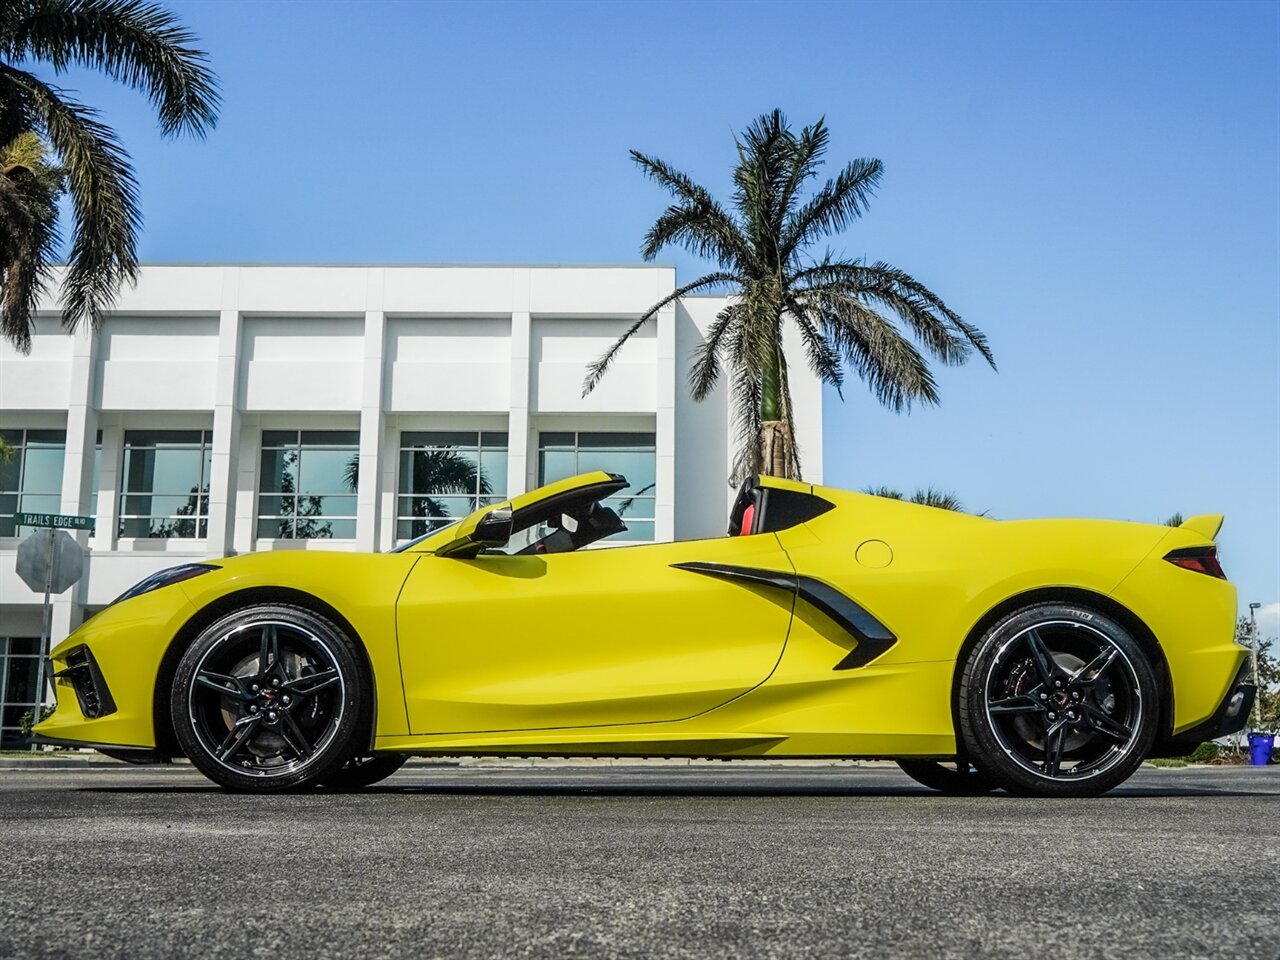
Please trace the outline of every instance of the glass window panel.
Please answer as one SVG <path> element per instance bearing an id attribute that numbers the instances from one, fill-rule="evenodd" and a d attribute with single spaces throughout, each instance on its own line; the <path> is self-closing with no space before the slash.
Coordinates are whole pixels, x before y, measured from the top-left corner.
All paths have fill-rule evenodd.
<path id="1" fill-rule="evenodd" d="M 196 516 L 200 511 L 200 498 L 194 494 L 184 495 L 155 495 L 129 496 L 125 498 L 124 515 L 177 516 Z"/>
<path id="2" fill-rule="evenodd" d="M 580 432 L 578 436 L 578 444 L 581 449 L 592 448 L 653 448 L 656 444 L 656 437 L 655 433 L 613 432 Z"/>
<path id="3" fill-rule="evenodd" d="M 25 512 L 46 513 L 61 513 L 61 494 L 37 495 L 24 494 L 20 500 L 20 509 Z"/>
<path id="4" fill-rule="evenodd" d="M 303 430 L 301 434 L 301 443 L 302 447 L 313 446 L 359 446 L 359 431 L 326 430 L 312 431 Z"/>
<path id="5" fill-rule="evenodd" d="M 582 449 L 578 456 L 578 473 L 596 470 L 625 475 L 629 485 L 628 492 L 634 494 L 643 491 L 652 495 L 656 472 L 656 455 L 652 452 L 607 451 Z"/>
<path id="6" fill-rule="evenodd" d="M 27 445 L 41 444 L 65 446 L 66 436 L 65 430 L 26 430 L 26 441 Z"/>
<path id="7" fill-rule="evenodd" d="M 296 464 L 298 456 L 296 450 L 278 450 L 264 449 L 261 455 L 260 490 L 264 493 L 271 493 L 296 490 Z"/>
<path id="8" fill-rule="evenodd" d="M 262 447 L 296 446 L 299 441 L 299 433 L 295 430 L 264 430 L 262 434 Z"/>
<path id="9" fill-rule="evenodd" d="M 604 543 L 617 542 L 653 541 L 654 537 L 654 522 L 650 520 L 633 520 L 629 518 L 625 520 L 627 530 L 613 535 L 606 539 Z"/>
<path id="10" fill-rule="evenodd" d="M 305 515 L 311 515 L 327 517 L 342 516 L 354 516 L 356 512 L 356 496 L 329 496 L 321 497 L 313 495 L 299 497 L 300 512 Z"/>
<path id="11" fill-rule="evenodd" d="M 492 447 L 504 449 L 508 447 L 509 440 L 509 436 L 507 432 L 483 432 L 481 435 L 481 446 L 487 448 Z"/>
<path id="12" fill-rule="evenodd" d="M 20 656 L 36 656 L 38 652 L 39 642 L 39 638 L 33 637 L 13 637 L 8 639 L 9 655 Z"/>
<path id="13" fill-rule="evenodd" d="M 414 450 L 410 454 L 409 481 L 401 487 L 402 491 L 412 493 L 454 493 L 473 492 L 476 488 L 475 466 L 476 454 L 470 450 Z"/>
<path id="14" fill-rule="evenodd" d="M 149 450 L 132 450 L 126 477 L 129 490 L 138 492 L 177 493 L 199 488 L 201 484 L 203 458 L 199 447 L 163 448 Z"/>
<path id="15" fill-rule="evenodd" d="M 14 492 L 19 489 L 21 470 L 21 451 L 15 449 L 15 454 L 10 461 L 0 461 L 0 491 Z"/>
<path id="16" fill-rule="evenodd" d="M 452 447 L 463 446 L 476 447 L 478 442 L 478 433 L 473 431 L 428 431 L 402 435 L 406 437 L 412 437 L 413 441 L 404 443 L 405 446 L 424 446 L 433 447 L 448 446 Z"/>
<path id="17" fill-rule="evenodd" d="M 410 450 L 401 450 L 400 454 L 399 471 L 399 479 L 398 490 L 403 491 L 408 491 L 413 490 L 413 473 L 414 451 Z"/>
<path id="18" fill-rule="evenodd" d="M 353 539 L 356 534 L 356 521 L 353 519 L 335 519 L 328 522 L 329 526 L 329 533 L 319 535 L 325 537 L 330 537 L 338 539 Z"/>
<path id="19" fill-rule="evenodd" d="M 23 490 L 41 493 L 61 490 L 64 455 L 64 450 L 60 447 L 43 447 L 35 448 L 28 446 L 24 453 Z"/>
<path id="20" fill-rule="evenodd" d="M 8 514 L 11 515 L 18 511 L 19 495 L 16 493 L 4 493 L 0 495 L 0 515 Z"/>
<path id="21" fill-rule="evenodd" d="M 10 703 L 30 704 L 34 702 L 34 693 L 36 689 L 36 674 L 38 657 L 14 657 L 7 660 L 8 674 L 4 692 L 4 700 Z"/>
<path id="22" fill-rule="evenodd" d="M 125 433 L 125 443 L 130 446 L 199 446 L 204 439 L 205 431 L 197 430 L 130 430 Z"/>
<path id="23" fill-rule="evenodd" d="M 292 520 L 288 518 L 277 519 L 273 518 L 259 518 L 257 526 L 257 536 L 261 538 L 282 539 L 292 538 Z"/>
<path id="24" fill-rule="evenodd" d="M 629 523 L 634 519 L 653 519 L 655 500 L 650 497 L 639 497 L 633 498 L 621 497 L 604 500 L 604 504 L 617 512 L 624 521 Z"/>
<path id="25" fill-rule="evenodd" d="M 540 449 L 573 449 L 575 445 L 575 434 L 571 432 L 544 432 L 539 434 L 539 443 Z"/>
<path id="26" fill-rule="evenodd" d="M 304 447 L 300 454 L 298 492 L 310 494 L 334 493 L 354 489 L 354 485 L 348 483 L 353 461 L 358 463 L 358 452 L 354 450 L 333 450 Z"/>
<path id="27" fill-rule="evenodd" d="M 265 516 L 272 516 L 290 512 L 294 509 L 294 498 L 264 495 L 259 497 L 259 514 Z"/>
<path id="28" fill-rule="evenodd" d="M 483 478 L 487 483 L 489 492 L 495 494 L 502 494 L 507 488 L 508 453 L 504 450 L 494 450 L 486 449 L 481 451 L 480 464 Z M 482 485 L 480 492 L 485 492 Z"/>
<path id="29" fill-rule="evenodd" d="M 0 440 L 2 440 L 12 447 L 17 447 L 23 444 L 23 431 L 19 429 L 18 430 L 10 429 L 0 429 Z"/>
<path id="30" fill-rule="evenodd" d="M 17 537 L 17 529 L 15 519 L 11 516 L 0 516 L 0 537 L 7 538 Z"/>
<path id="31" fill-rule="evenodd" d="M 547 484 L 576 474 L 576 456 L 572 451 L 566 452 L 559 452 L 545 451 L 539 454 L 539 485 Z"/>

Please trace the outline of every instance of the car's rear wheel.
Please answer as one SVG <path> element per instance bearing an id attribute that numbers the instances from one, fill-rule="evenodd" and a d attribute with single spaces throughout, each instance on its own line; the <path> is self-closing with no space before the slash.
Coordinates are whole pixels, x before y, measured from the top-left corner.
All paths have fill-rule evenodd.
<path id="1" fill-rule="evenodd" d="M 963 759 L 948 763 L 920 760 L 897 760 L 901 770 L 918 783 L 931 789 L 948 795 L 981 795 L 998 789 L 998 785 L 969 761 Z"/>
<path id="2" fill-rule="evenodd" d="M 367 787 L 386 779 L 396 772 L 407 762 L 408 756 L 395 754 L 379 754 L 354 757 L 341 767 L 318 781 L 322 786 L 339 791 L 357 790 Z"/>
<path id="3" fill-rule="evenodd" d="M 368 744 L 367 706 L 372 696 L 371 684 L 354 641 L 336 624 L 306 608 L 281 604 L 261 604 L 239 610 L 205 629 L 180 660 L 171 693 L 171 711 L 176 735 L 186 756 L 208 777 L 231 791 L 276 792 L 314 784 L 335 773 Z"/>
<path id="4" fill-rule="evenodd" d="M 962 668 L 958 708 L 961 735 L 965 748 L 988 776 L 1009 791 L 1026 795 L 1073 797 L 1098 795 L 1125 781 L 1143 761 L 1154 740 L 1158 722 L 1158 689 L 1155 674 L 1141 647 L 1123 626 L 1095 609 L 1058 603 L 1043 603 L 1012 613 L 993 625 L 974 646 Z"/>

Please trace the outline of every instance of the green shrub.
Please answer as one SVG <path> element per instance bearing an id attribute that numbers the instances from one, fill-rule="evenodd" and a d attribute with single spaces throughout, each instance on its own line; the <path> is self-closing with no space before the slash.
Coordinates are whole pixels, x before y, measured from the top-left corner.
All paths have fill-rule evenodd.
<path id="1" fill-rule="evenodd" d="M 1184 758 L 1191 763 L 1207 763 L 1217 760 L 1221 756 L 1222 748 L 1218 744 L 1211 742 L 1203 742 L 1194 751 Z"/>

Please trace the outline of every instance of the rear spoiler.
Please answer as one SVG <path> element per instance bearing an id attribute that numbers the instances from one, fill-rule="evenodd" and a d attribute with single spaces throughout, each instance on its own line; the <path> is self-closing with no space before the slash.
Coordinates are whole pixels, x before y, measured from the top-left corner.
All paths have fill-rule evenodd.
<path id="1" fill-rule="evenodd" d="M 1201 535 L 1210 541 L 1215 540 L 1217 535 L 1221 528 L 1224 519 L 1223 515 L 1199 515 L 1191 517 L 1180 524 L 1180 528 Z"/>

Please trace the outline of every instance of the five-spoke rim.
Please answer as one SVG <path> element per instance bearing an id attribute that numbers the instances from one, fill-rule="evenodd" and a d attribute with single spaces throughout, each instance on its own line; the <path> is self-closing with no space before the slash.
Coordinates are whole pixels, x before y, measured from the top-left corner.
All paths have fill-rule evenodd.
<path id="1" fill-rule="evenodd" d="M 224 767 L 245 775 L 275 777 L 294 772 L 322 753 L 341 725 L 345 699 L 345 683 L 330 644 L 317 634 L 297 624 L 272 618 L 239 625 L 219 638 L 201 658 L 195 669 L 188 697 L 189 715 L 195 735 L 206 754 Z"/>
<path id="2" fill-rule="evenodd" d="M 1082 780 L 1102 775 L 1124 760 L 1142 724 L 1143 708 L 1140 683 L 1133 663 L 1116 641 L 1090 624 L 1054 619 L 1023 629 L 1001 645 L 986 676 L 985 702 L 988 721 L 1002 750 L 1018 765 L 1039 777 L 1054 780 Z"/>

